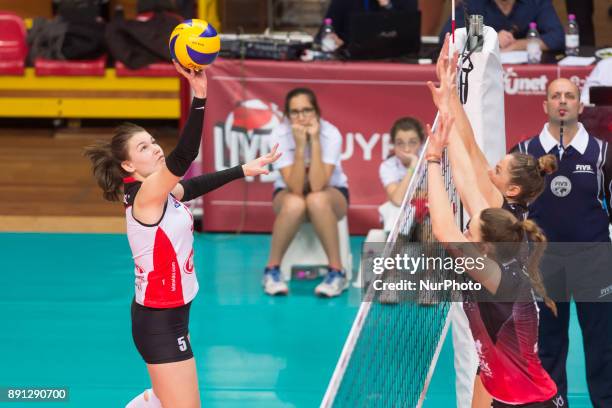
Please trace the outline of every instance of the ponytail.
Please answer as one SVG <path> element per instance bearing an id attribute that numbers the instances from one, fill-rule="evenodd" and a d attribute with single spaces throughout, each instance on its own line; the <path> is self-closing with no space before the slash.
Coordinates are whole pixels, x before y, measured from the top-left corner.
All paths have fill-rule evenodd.
<path id="1" fill-rule="evenodd" d="M 525 206 L 531 203 L 544 191 L 545 185 L 545 176 L 557 171 L 558 165 L 556 157 L 550 154 L 545 155 L 537 159 L 533 156 L 528 154 L 517 152 L 511 153 L 513 159 L 509 169 L 511 177 L 510 183 L 520 187 L 520 193 L 514 199 L 520 204 Z"/>
<path id="2" fill-rule="evenodd" d="M 555 302 L 548 297 L 539 269 L 539 264 L 546 247 L 547 240 L 541 229 L 532 220 L 519 221 L 507 210 L 499 208 L 489 208 L 484 210 L 480 213 L 481 227 L 480 225 L 483 241 L 494 243 L 503 243 L 506 245 L 499 245 L 495 247 L 495 254 L 497 258 L 502 260 L 517 256 L 526 235 L 529 241 L 535 243 L 534 248 L 530 252 L 529 258 L 526 266 L 531 285 L 535 289 L 536 293 L 542 297 L 545 303 L 551 310 L 556 317 L 557 315 L 557 308 Z"/>
<path id="3" fill-rule="evenodd" d="M 128 123 L 120 126 L 116 129 L 115 134 L 110 142 L 99 142 L 85 148 L 84 154 L 92 163 L 93 174 L 98 184 L 102 190 L 104 199 L 111 201 L 119 201 L 123 192 L 123 178 L 130 174 L 122 168 L 121 162 L 128 159 L 127 144 L 130 138 L 136 133 L 145 131 L 142 127 Z"/>
<path id="4" fill-rule="evenodd" d="M 558 170 L 558 164 L 557 160 L 555 156 L 551 154 L 547 154 L 542 156 L 538 160 L 538 169 L 540 173 L 541 177 L 546 177 L 544 176 L 549 175 Z"/>
<path id="5" fill-rule="evenodd" d="M 92 164 L 93 174 L 98 184 L 102 190 L 104 199 L 110 201 L 118 201 L 122 192 L 123 179 L 127 174 L 121 167 L 121 166 L 113 157 L 110 143 L 99 143 L 85 148 L 85 156 L 91 160 Z"/>
<path id="6" fill-rule="evenodd" d="M 553 313 L 557 317 L 557 308 L 555 302 L 548 296 L 540 273 L 539 266 L 541 258 L 545 250 L 547 240 L 541 229 L 537 225 L 536 223 L 530 220 L 516 222 L 527 235 L 529 241 L 535 243 L 533 250 L 529 258 L 527 266 L 527 271 L 532 285 L 536 292 L 543 298 L 546 305 Z"/>

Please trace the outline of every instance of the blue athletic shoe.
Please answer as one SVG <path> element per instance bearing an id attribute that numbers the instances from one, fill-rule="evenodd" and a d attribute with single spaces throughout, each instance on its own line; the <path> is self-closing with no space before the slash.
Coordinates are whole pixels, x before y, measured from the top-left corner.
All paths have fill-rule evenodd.
<path id="1" fill-rule="evenodd" d="M 268 267 L 265 268 L 262 284 L 264 288 L 264 292 L 269 295 L 273 296 L 278 295 L 288 295 L 288 287 L 282 277 L 281 272 L 278 266 L 272 268 Z"/>
<path id="2" fill-rule="evenodd" d="M 345 273 L 340 270 L 328 268 L 328 272 L 321 283 L 315 288 L 315 294 L 321 296 L 332 297 L 339 296 L 342 292 L 348 288 L 349 283 L 346 277 Z"/>

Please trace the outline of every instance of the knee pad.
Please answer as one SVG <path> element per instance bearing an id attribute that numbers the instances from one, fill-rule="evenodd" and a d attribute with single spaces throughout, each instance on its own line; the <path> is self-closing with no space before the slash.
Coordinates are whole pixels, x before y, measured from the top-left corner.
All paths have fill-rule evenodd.
<path id="1" fill-rule="evenodd" d="M 154 393 L 152 389 L 148 389 L 134 398 L 134 399 L 127 404 L 125 408 L 163 408 L 161 402 Z M 148 395 L 148 401 L 146 401 L 144 395 L 146 392 Z"/>

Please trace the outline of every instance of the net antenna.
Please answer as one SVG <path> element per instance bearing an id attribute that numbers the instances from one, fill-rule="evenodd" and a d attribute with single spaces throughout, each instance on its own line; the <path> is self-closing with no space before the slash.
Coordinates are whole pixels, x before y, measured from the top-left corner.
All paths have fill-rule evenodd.
<path id="1" fill-rule="evenodd" d="M 469 83 L 468 78 L 470 73 L 474 68 L 471 57 L 474 52 L 481 51 L 484 43 L 483 28 L 483 17 L 478 15 L 469 15 L 468 8 L 468 0 L 463 0 L 464 22 L 466 30 L 466 40 L 461 54 L 459 70 L 459 94 L 461 102 L 464 106 L 467 102 L 469 91 Z"/>

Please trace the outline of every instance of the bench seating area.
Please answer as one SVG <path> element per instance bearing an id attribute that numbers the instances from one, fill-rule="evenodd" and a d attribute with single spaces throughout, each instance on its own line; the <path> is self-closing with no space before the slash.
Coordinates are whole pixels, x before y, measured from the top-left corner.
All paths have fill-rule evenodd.
<path id="1" fill-rule="evenodd" d="M 131 70 L 118 61 L 113 68 L 107 68 L 107 55 L 94 60 L 66 61 L 36 59 L 32 67 L 26 67 L 25 62 L 28 54 L 25 23 L 20 16 L 10 12 L 0 12 L 0 117 L 83 118 L 101 118 L 180 119 L 180 81 L 172 63 L 156 63 L 142 69 Z"/>

